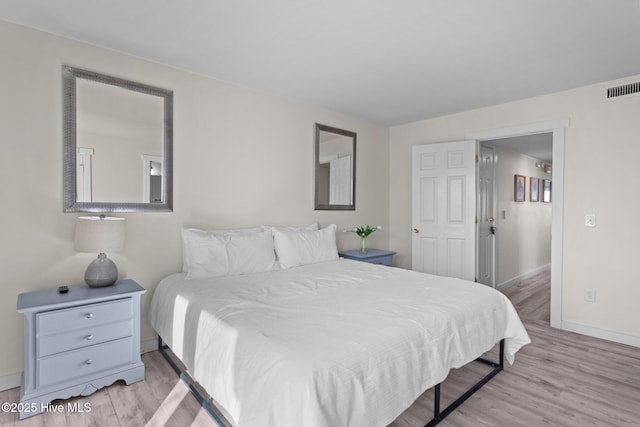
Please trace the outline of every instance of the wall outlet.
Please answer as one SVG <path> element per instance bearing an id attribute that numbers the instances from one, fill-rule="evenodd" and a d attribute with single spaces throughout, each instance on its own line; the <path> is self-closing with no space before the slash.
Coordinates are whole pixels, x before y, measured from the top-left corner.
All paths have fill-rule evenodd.
<path id="1" fill-rule="evenodd" d="M 595 227 L 596 225 L 596 215 L 594 214 L 586 214 L 585 217 L 585 226 L 588 227 Z"/>
<path id="2" fill-rule="evenodd" d="M 596 295 L 596 291 L 592 289 L 585 289 L 584 292 L 584 300 L 588 302 L 595 302 Z"/>

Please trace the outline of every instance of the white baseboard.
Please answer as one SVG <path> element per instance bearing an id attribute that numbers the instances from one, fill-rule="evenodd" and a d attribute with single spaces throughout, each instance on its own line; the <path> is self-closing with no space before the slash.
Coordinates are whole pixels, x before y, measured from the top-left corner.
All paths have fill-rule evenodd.
<path id="1" fill-rule="evenodd" d="M 571 322 L 561 321 L 561 329 L 564 330 L 602 339 L 636 347 L 640 347 L 640 337 L 625 334 L 601 329 Z"/>
<path id="2" fill-rule="evenodd" d="M 502 283 L 496 286 L 496 289 L 502 291 L 520 283 L 525 280 L 547 270 L 551 269 L 551 264 L 547 264 L 537 268 L 531 271 Z"/>
<path id="3" fill-rule="evenodd" d="M 13 373 L 2 375 L 0 375 L 0 391 L 3 391 L 18 387 L 21 385 L 21 376 L 22 372 L 16 372 L 18 373 Z"/>

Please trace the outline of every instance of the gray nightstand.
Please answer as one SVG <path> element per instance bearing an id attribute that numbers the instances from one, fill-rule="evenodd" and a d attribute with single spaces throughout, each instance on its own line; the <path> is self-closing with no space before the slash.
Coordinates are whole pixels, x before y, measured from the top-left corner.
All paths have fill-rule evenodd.
<path id="1" fill-rule="evenodd" d="M 393 256 L 396 252 L 385 250 L 375 249 L 371 248 L 373 249 L 368 249 L 366 253 L 363 253 L 359 250 L 351 250 L 340 252 L 339 255 L 347 259 L 371 263 L 376 264 L 380 264 L 388 266 L 391 266 Z"/>
<path id="2" fill-rule="evenodd" d="M 90 289 L 87 285 L 71 286 L 66 294 L 54 289 L 23 293 L 18 296 L 17 311 L 24 314 L 24 370 L 22 376 L 19 410 L 21 419 L 40 413 L 52 400 L 81 395 L 86 396 L 122 378 L 127 384 L 144 380 L 144 367 L 140 355 L 140 297 L 146 290 L 132 280 L 122 280 L 111 286 Z"/>

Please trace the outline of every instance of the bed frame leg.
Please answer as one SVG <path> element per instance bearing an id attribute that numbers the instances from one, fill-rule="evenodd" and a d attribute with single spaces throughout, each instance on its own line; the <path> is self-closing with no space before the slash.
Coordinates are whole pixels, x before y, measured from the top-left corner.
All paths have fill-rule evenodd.
<path id="1" fill-rule="evenodd" d="M 433 421 L 439 422 L 440 418 L 440 384 L 437 384 L 434 389 L 434 412 Z"/>
<path id="2" fill-rule="evenodd" d="M 504 339 L 501 339 L 499 347 L 499 361 L 495 362 L 482 358 L 477 358 L 476 361 L 492 367 L 492 370 L 482 378 L 442 411 L 440 411 L 440 384 L 435 385 L 434 390 L 434 418 L 428 422 L 424 427 L 431 427 L 435 426 L 444 419 L 472 395 L 504 369 Z"/>

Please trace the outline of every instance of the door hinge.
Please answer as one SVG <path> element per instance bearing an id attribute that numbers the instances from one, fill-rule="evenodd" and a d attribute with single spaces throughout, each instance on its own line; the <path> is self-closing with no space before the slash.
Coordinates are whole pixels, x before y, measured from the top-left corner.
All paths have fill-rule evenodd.
<path id="1" fill-rule="evenodd" d="M 477 153 L 475 156 L 475 159 L 476 163 L 479 163 L 479 157 Z"/>
<path id="2" fill-rule="evenodd" d="M 478 218 L 479 217 L 475 216 L 475 224 L 478 224 Z"/>

